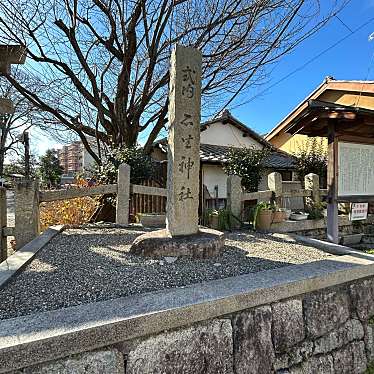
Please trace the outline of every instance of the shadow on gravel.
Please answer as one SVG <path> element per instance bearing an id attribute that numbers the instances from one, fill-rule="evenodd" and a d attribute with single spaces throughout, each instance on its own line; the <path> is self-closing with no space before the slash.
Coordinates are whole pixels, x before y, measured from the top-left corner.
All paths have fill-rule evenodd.
<path id="1" fill-rule="evenodd" d="M 42 311 L 52 310 L 76 305 L 183 286 L 250 273 L 292 265 L 291 263 L 250 256 L 250 251 L 241 249 L 239 246 L 227 245 L 221 255 L 208 259 L 173 258 L 151 259 L 128 254 L 129 246 L 136 237 L 145 231 L 137 230 L 129 230 L 124 233 L 114 231 L 98 233 L 94 233 L 89 230 L 75 234 L 62 234 L 53 239 L 46 247 L 39 252 L 33 261 L 0 291 L 0 319 L 10 318 Z M 254 245 L 262 240 L 253 237 L 250 242 Z"/>

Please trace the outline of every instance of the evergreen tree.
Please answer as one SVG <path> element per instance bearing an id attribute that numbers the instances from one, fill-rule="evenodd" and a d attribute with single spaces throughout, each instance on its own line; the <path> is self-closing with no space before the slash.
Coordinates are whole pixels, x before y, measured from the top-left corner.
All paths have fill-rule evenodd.
<path id="1" fill-rule="evenodd" d="M 42 181 L 42 182 L 46 183 L 49 187 L 56 186 L 60 183 L 61 177 L 63 173 L 63 168 L 60 166 L 56 150 L 50 149 L 46 151 L 45 155 L 41 156 L 39 164 L 38 173 Z"/>

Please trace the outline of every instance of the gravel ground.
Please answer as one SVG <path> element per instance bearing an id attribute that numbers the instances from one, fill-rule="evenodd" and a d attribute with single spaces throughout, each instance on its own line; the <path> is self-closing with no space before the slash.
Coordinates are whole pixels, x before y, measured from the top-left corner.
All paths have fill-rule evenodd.
<path id="1" fill-rule="evenodd" d="M 48 245 L 39 252 L 32 262 L 0 291 L 0 319 L 10 318 L 42 311 L 51 310 L 86 303 L 104 300 L 168 288 L 178 287 L 190 284 L 276 268 L 324 259 L 330 255 L 325 252 L 277 237 L 262 234 L 240 231 L 227 234 L 225 250 L 220 256 L 205 260 L 195 260 L 184 258 L 145 259 L 128 253 L 129 247 L 135 237 L 143 233 L 140 229 L 96 228 L 69 229 L 53 239 Z"/>

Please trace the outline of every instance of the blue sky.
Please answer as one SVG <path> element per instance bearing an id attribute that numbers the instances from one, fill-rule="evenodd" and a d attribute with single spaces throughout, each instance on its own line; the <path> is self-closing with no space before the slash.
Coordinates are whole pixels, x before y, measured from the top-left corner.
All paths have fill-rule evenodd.
<path id="1" fill-rule="evenodd" d="M 343 80 L 356 79 L 361 80 L 365 79 L 374 80 L 374 41 L 368 42 L 368 36 L 374 32 L 374 20 L 355 34 L 348 36 L 351 32 L 335 17 L 323 29 L 307 40 L 290 54 L 284 57 L 271 72 L 268 83 L 261 87 L 256 91 L 250 90 L 236 100 L 231 106 L 236 105 L 255 96 L 258 91 L 262 91 L 301 66 L 347 35 L 347 39 L 301 70 L 261 95 L 249 103 L 231 110 L 232 114 L 248 126 L 261 134 L 268 132 L 301 101 L 322 82 L 327 75 Z M 348 5 L 338 16 L 353 31 L 374 16 L 374 0 L 352 0 Z M 44 153 L 47 148 L 56 147 L 56 141 L 45 137 L 35 129 L 32 133 L 32 147 L 33 153 L 40 154 Z"/>
<path id="2" fill-rule="evenodd" d="M 326 76 L 332 76 L 336 79 L 347 80 L 374 80 L 374 40 L 369 42 L 368 37 L 374 30 L 374 19 L 370 24 L 351 36 L 309 65 L 249 103 L 231 110 L 232 114 L 254 130 L 262 134 L 269 131 L 301 101 L 322 82 Z M 269 83 L 264 85 L 259 91 L 264 89 L 296 69 L 351 32 L 337 19 L 333 18 L 328 25 L 306 41 L 289 55 L 283 58 L 272 72 Z M 354 30 L 374 16 L 374 0 L 352 0 L 350 4 L 340 13 L 339 17 L 350 29 Z M 246 95 L 248 100 L 257 93 L 249 91 Z M 234 105 L 246 100 L 242 96 Z"/>

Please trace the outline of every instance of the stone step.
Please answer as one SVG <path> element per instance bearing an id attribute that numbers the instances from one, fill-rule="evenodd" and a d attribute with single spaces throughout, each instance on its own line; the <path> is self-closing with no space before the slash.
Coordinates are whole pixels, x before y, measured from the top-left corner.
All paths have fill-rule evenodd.
<path id="1" fill-rule="evenodd" d="M 370 244 L 374 244 L 374 235 L 372 234 L 368 234 L 364 235 L 362 239 L 362 243 Z"/>
<path id="2" fill-rule="evenodd" d="M 348 246 L 351 245 L 359 244 L 361 242 L 363 235 L 364 234 L 353 234 L 349 235 L 345 235 L 340 238 L 340 244 Z"/>

